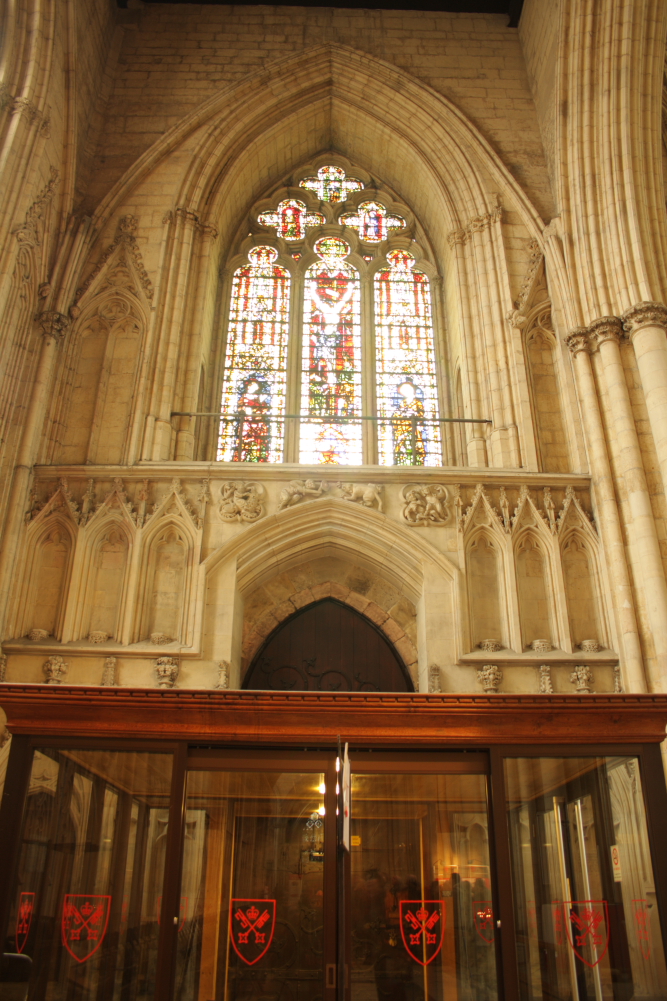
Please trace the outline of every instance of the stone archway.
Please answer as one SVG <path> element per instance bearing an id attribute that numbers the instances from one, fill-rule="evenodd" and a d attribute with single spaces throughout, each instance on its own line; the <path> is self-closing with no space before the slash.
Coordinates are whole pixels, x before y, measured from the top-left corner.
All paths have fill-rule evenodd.
<path id="1" fill-rule="evenodd" d="M 405 666 L 384 634 L 367 618 L 348 604 L 331 597 L 325 597 L 295 612 L 274 630 L 257 652 L 245 676 L 242 687 L 250 690 L 397 692 L 414 692 L 414 685 Z"/>
<path id="2" fill-rule="evenodd" d="M 416 681 L 418 668 L 416 647 L 405 628 L 413 632 L 414 608 L 404 597 L 392 605 L 394 616 L 377 602 L 369 599 L 341 583 L 334 581 L 325 581 L 302 589 L 268 608 L 257 618 L 252 618 L 252 611 L 245 617 L 242 653 L 242 667 L 246 667 L 255 659 L 258 652 L 278 626 L 309 606 L 329 598 L 349 607 L 362 616 L 382 633 L 385 640 L 389 642 L 405 666 L 412 679 Z M 254 603 L 248 602 L 251 611 Z M 398 617 L 402 620 L 403 625 L 399 624 Z"/>

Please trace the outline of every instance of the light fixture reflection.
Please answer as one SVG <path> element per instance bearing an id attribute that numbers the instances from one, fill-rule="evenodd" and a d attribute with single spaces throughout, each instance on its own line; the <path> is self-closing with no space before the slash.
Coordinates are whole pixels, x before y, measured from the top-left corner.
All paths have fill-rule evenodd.
<path id="1" fill-rule="evenodd" d="M 324 782 L 323 782 L 318 786 L 318 790 L 320 794 L 324 795 L 326 792 L 326 786 Z"/>

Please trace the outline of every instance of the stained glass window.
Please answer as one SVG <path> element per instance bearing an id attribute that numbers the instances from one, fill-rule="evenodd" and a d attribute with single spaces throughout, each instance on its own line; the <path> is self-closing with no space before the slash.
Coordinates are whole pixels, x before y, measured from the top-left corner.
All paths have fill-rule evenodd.
<path id="1" fill-rule="evenodd" d="M 407 222 L 402 217 L 389 215 L 384 205 L 374 201 L 367 201 L 360 203 L 356 212 L 341 215 L 340 224 L 355 228 L 361 240 L 372 243 L 378 243 L 387 239 L 390 230 L 396 230 L 405 228 Z"/>
<path id="2" fill-rule="evenodd" d="M 406 250 L 394 250 L 387 255 L 388 266 L 375 275 L 375 313 L 378 417 L 386 419 L 378 422 L 379 462 L 384 465 L 442 465 L 440 424 L 430 422 L 439 418 L 431 309 L 430 284 L 426 275 L 414 270 L 415 258 Z"/>
<path id="3" fill-rule="evenodd" d="M 289 323 L 290 277 L 286 269 L 276 263 L 277 251 L 267 246 L 258 246 L 249 251 L 249 263 L 238 269 L 233 276 L 226 359 L 223 383 L 218 461 L 278 462 L 282 460 L 286 380 L 286 363 Z"/>
<path id="4" fill-rule="evenodd" d="M 300 187 L 306 188 L 315 192 L 320 200 L 332 202 L 344 202 L 352 191 L 362 190 L 364 186 L 360 180 L 346 177 L 346 173 L 342 168 L 333 166 L 323 166 L 318 171 L 317 177 L 310 177 L 303 179 L 300 183 Z"/>
<path id="5" fill-rule="evenodd" d="M 258 221 L 262 225 L 276 229 L 277 235 L 288 241 L 302 240 L 306 234 L 306 227 L 324 224 L 325 220 L 321 214 L 316 212 L 308 212 L 305 204 L 297 199 L 286 199 L 279 203 L 275 212 L 262 213 L 258 217 Z"/>
<path id="6" fill-rule="evenodd" d="M 305 275 L 301 413 L 320 419 L 310 420 L 302 417 L 300 436 L 300 463 L 362 464 L 361 420 L 350 420 L 361 415 L 361 370 L 360 285 L 358 272 L 344 260 L 350 251 L 349 245 L 337 237 L 324 237 L 316 242 L 315 250 L 320 259 L 309 267 Z"/>

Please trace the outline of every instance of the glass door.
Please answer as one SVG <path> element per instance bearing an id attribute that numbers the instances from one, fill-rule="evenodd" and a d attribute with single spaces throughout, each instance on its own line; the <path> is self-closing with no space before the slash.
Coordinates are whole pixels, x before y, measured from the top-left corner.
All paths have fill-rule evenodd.
<path id="1" fill-rule="evenodd" d="M 340 781 L 335 755 L 281 755 L 258 752 L 250 759 L 208 752 L 192 759 L 187 779 L 186 817 L 176 971 L 175 1001 L 343 1001 L 411 1001 L 493 1001 L 497 998 L 494 907 L 489 843 L 486 756 L 469 754 L 466 761 L 406 754 L 402 760 L 380 754 L 352 755 L 350 850 L 344 853 L 338 840 L 336 817 Z"/>
<path id="2" fill-rule="evenodd" d="M 504 761 L 514 892 L 520 998 L 525 1001 L 626 1001 L 635 997 L 653 1001 L 667 997 L 667 976 L 646 823 L 639 763 L 634 756 L 617 755 L 604 757 L 509 757 Z"/>
<path id="3" fill-rule="evenodd" d="M 285 758 L 267 753 L 232 757 L 215 753 L 192 759 L 186 785 L 186 817 L 181 886 L 181 923 L 178 935 L 175 992 L 176 1001 L 250 1001 L 262 998 L 289 1001 L 316 1001 L 324 997 L 327 968 L 331 986 L 335 960 L 335 854 L 329 850 L 335 839 L 334 758 L 314 760 L 312 754 Z"/>
<path id="4" fill-rule="evenodd" d="M 351 1001 L 494 1001 L 497 995 L 494 909 L 489 841 L 486 762 L 484 755 L 467 755 L 468 761 L 429 761 L 406 755 L 399 761 L 381 760 L 384 756 L 352 756 L 349 925 Z"/>

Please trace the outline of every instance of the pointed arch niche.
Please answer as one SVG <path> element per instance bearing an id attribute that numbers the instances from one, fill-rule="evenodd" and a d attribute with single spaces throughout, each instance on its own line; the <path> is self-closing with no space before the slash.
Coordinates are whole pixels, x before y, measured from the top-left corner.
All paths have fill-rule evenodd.
<path id="1" fill-rule="evenodd" d="M 549 557 L 536 534 L 530 531 L 521 533 L 515 544 L 515 563 L 522 645 L 524 649 L 529 647 L 534 640 L 544 639 L 557 646 L 557 631 L 554 619 L 553 586 L 551 581 Z"/>
<path id="2" fill-rule="evenodd" d="M 254 658 L 243 680 L 243 689 L 328 691 L 403 692 L 415 691 L 410 675 L 393 647 L 377 628 L 359 612 L 333 598 L 325 598 L 293 614 L 272 633 Z"/>
<path id="3" fill-rule="evenodd" d="M 30 527 L 26 540 L 26 552 L 31 554 L 24 586 L 27 599 L 21 606 L 24 610 L 19 624 L 18 635 L 24 635 L 33 629 L 40 629 L 57 639 L 61 639 L 74 550 L 74 534 L 67 519 L 54 512 Z"/>
<path id="4" fill-rule="evenodd" d="M 588 542 L 580 532 L 570 530 L 561 541 L 561 557 L 571 643 L 575 647 L 581 646 L 583 640 L 594 639 L 605 649 L 608 645 L 601 601 L 598 564 Z"/>
<path id="5" fill-rule="evenodd" d="M 468 588 L 468 604 L 470 616 L 470 634 L 472 650 L 476 649 L 484 639 L 497 639 L 505 646 L 509 646 L 506 610 L 504 606 L 504 555 L 498 540 L 484 530 L 473 533 L 466 546 L 466 564 Z"/>
<path id="6" fill-rule="evenodd" d="M 59 429 L 52 451 L 52 461 L 59 463 L 85 463 L 118 464 L 130 461 L 130 438 L 138 387 L 140 363 L 146 330 L 146 308 L 132 264 L 122 244 L 103 265 L 81 300 L 83 313 L 77 322 L 63 360 L 52 416 Z"/>
<path id="7" fill-rule="evenodd" d="M 89 585 L 86 589 L 87 620 L 84 626 L 83 635 L 87 636 L 93 633 L 105 634 L 110 639 L 121 641 L 123 601 L 126 585 L 126 577 L 131 547 L 131 542 L 125 524 L 113 518 L 98 534 L 92 548 L 91 563 L 89 573 Z"/>
<path id="8" fill-rule="evenodd" d="M 145 640 L 157 635 L 161 638 L 156 642 L 183 641 L 186 585 L 189 574 L 191 547 L 189 538 L 183 527 L 167 519 L 165 523 L 154 533 L 148 549 L 147 573 L 143 616 L 139 639 Z"/>

